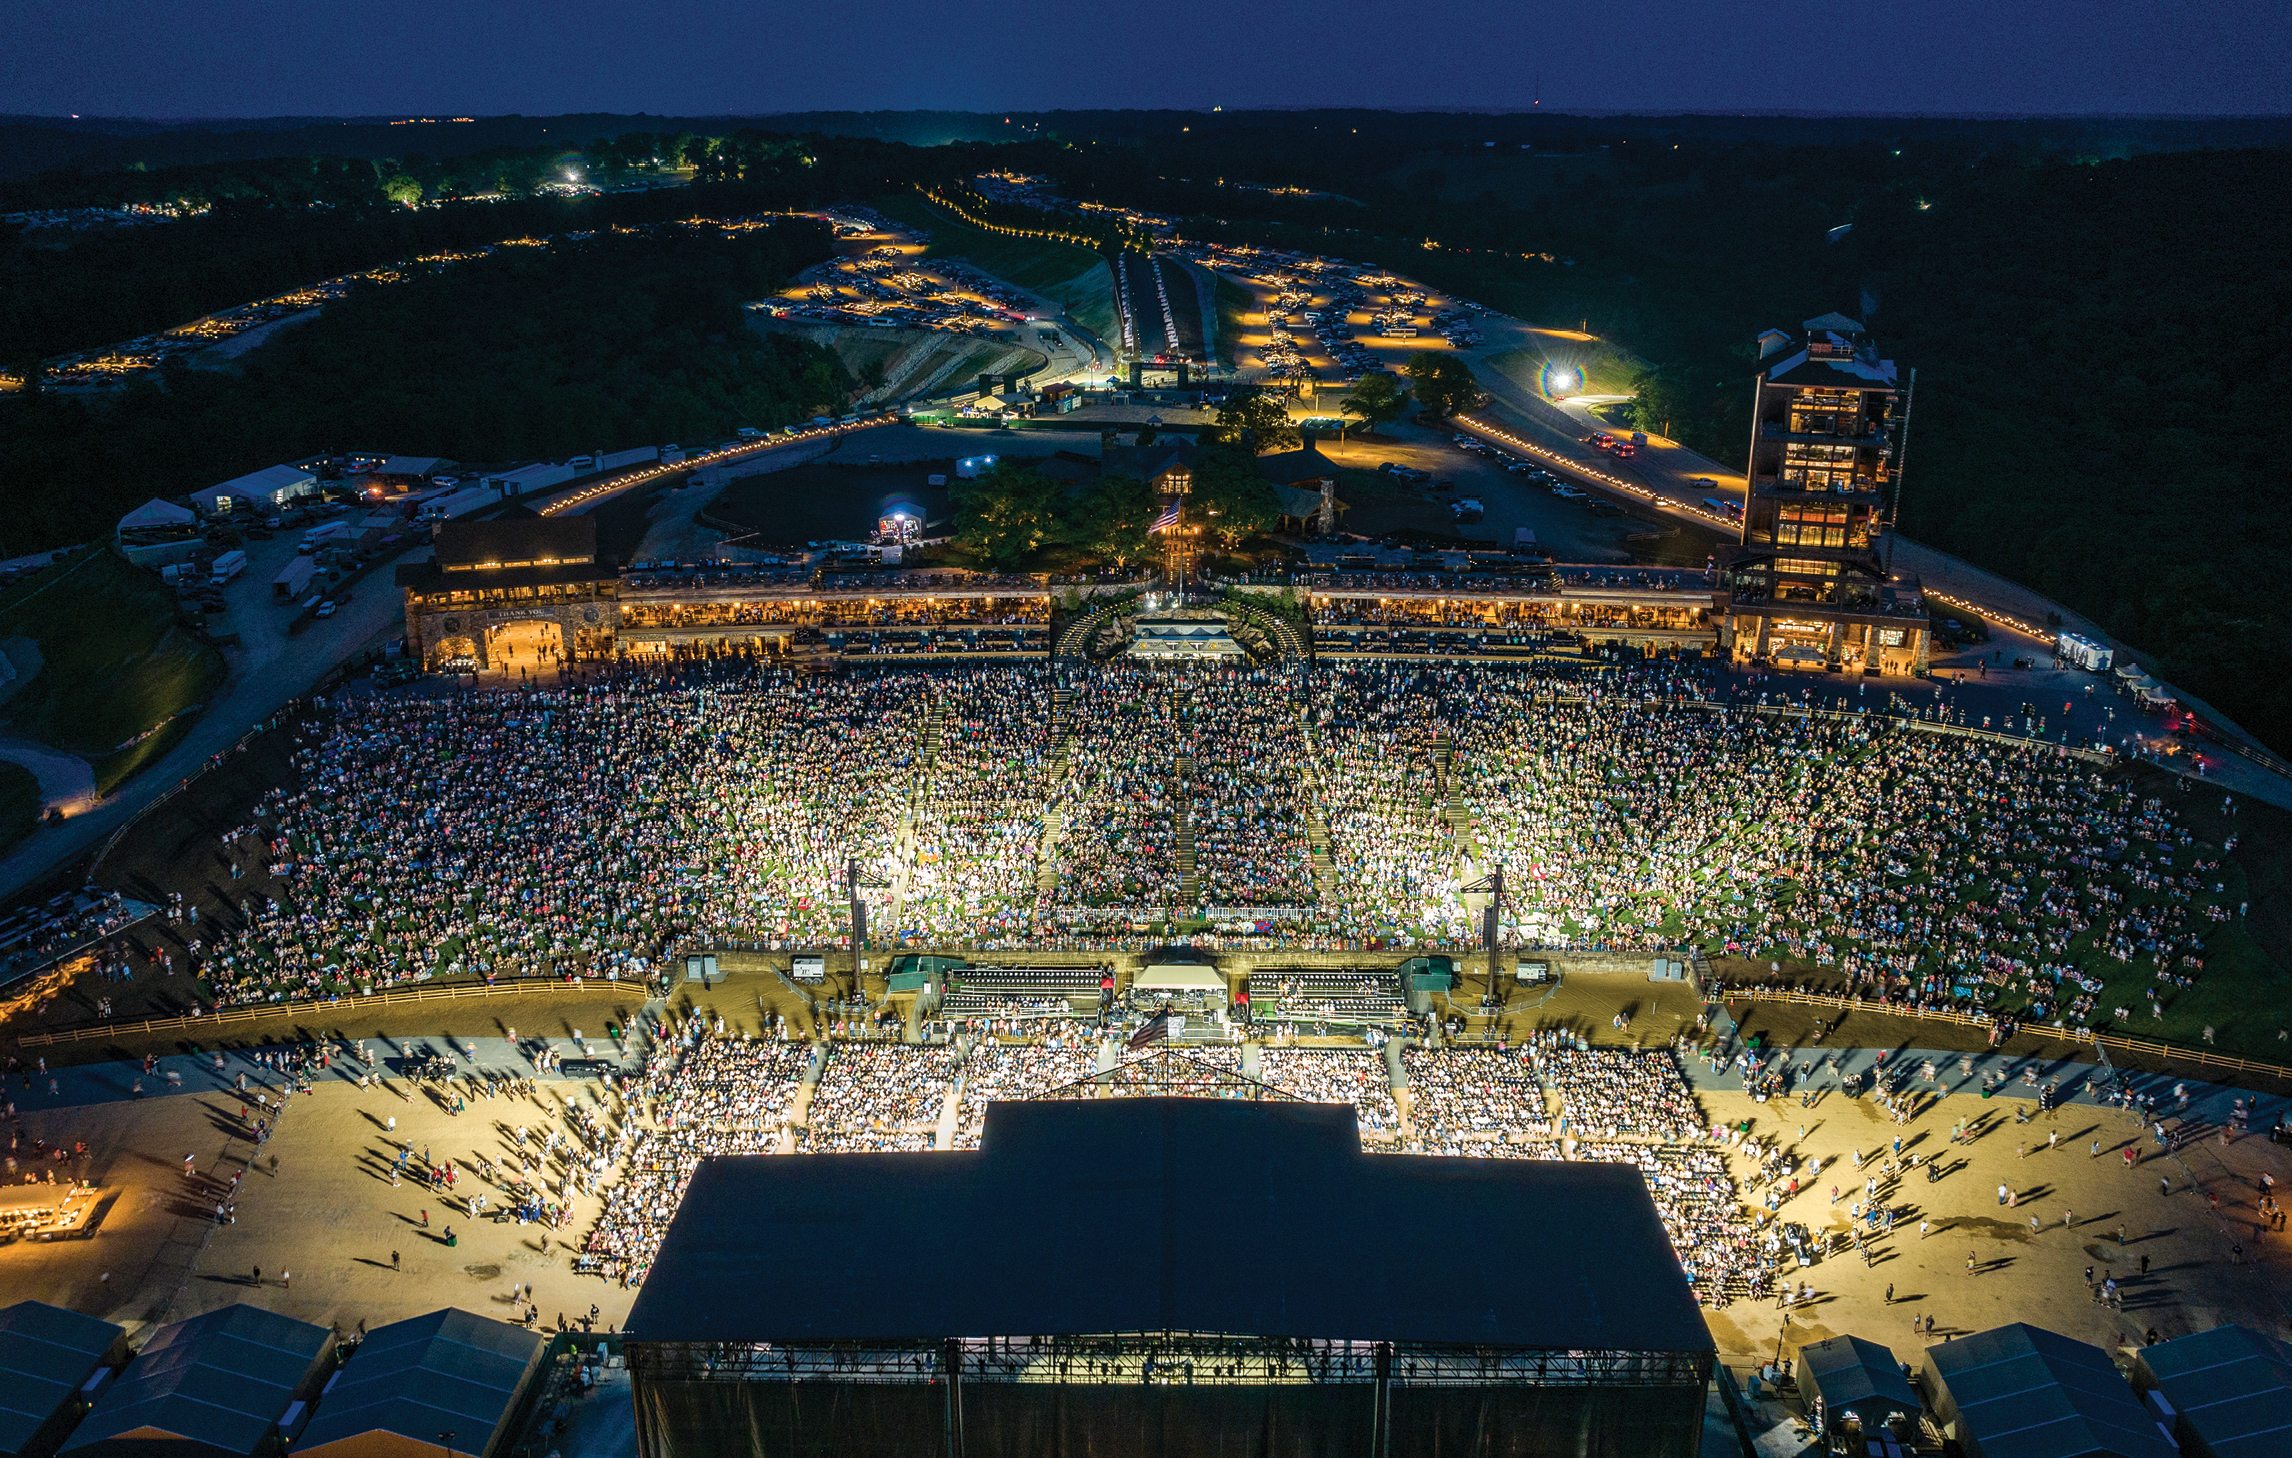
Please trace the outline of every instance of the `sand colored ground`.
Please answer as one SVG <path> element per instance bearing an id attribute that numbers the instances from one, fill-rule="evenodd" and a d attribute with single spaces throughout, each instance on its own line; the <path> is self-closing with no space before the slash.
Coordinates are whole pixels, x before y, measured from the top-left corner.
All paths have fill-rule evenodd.
<path id="1" fill-rule="evenodd" d="M 1846 1332 L 1885 1342 L 1906 1358 L 1924 1344 L 2022 1319 L 2111 1349 L 2135 1343 L 2151 1328 L 2168 1338 L 2233 1320 L 2284 1334 L 2292 1268 L 2292 1237 L 2258 1233 L 2258 1176 L 2272 1172 L 2280 1192 L 2292 1185 L 2292 1151 L 2251 1136 L 2226 1146 L 2210 1138 L 2163 1157 L 2133 1115 L 2080 1105 L 2041 1115 L 2025 1102 L 1948 1096 L 1908 1124 L 1897 1125 L 1872 1102 L 1831 1095 L 1809 1112 L 1790 1100 L 1757 1104 L 1741 1094 L 1706 1094 L 1703 1103 L 1715 1120 L 1739 1121 L 1825 1163 L 1815 1185 L 1785 1203 L 1780 1217 L 1844 1232 L 1848 1207 L 1868 1177 L 1881 1171 L 1898 1136 L 1906 1154 L 1940 1161 L 1945 1175 L 1930 1185 L 1921 1170 L 1892 1184 L 1891 1203 L 1910 1207 L 1891 1237 L 1876 1238 L 1868 1267 L 1849 1250 L 1793 1277 L 1815 1288 L 1816 1300 L 1792 1311 L 1787 1337 L 1778 1305 L 1742 1303 L 1709 1316 L 1723 1356 L 1743 1360 Z M 2095 1283 L 2114 1274 L 2123 1289 L 2122 1310 L 2096 1305 L 2084 1273 L 2091 1266 Z M 1951 1130 L 1960 1121 L 1981 1121 L 1979 1135 L 1954 1145 Z M 2127 1169 L 2120 1153 L 2129 1142 L 2142 1150 L 2141 1163 Z M 1911 1335 L 1912 1318 L 1935 1320 L 1933 1336 Z M 2015 1206 L 1998 1205 L 2000 1183 L 2015 1191 Z M 1856 1149 L 1866 1156 L 1861 1171 L 1850 1163 Z M 1932 1220 L 1931 1234 L 1920 1237 L 1919 1219 Z M 1737 1161 L 1748 1197 L 1749 1166 Z"/>
<path id="2" fill-rule="evenodd" d="M 187 1096 L 26 1115 L 24 1136 L 91 1142 L 90 1174 L 113 1200 L 95 1237 L 82 1241 L 0 1247 L 0 1282 L 9 1290 L 131 1323 L 182 1317 L 239 1299 L 348 1329 L 452 1304 L 507 1317 L 524 1309 L 511 1287 L 527 1284 L 544 1327 L 599 1309 L 600 1330 L 622 1320 L 635 1293 L 571 1270 L 567 1249 L 589 1230 L 598 1203 L 576 1196 L 573 1224 L 542 1242 L 542 1228 L 474 1219 L 459 1207 L 478 1190 L 505 1198 L 473 1173 L 474 1156 L 508 1159 L 519 1123 L 532 1141 L 563 1121 L 566 1102 L 601 1097 L 594 1083 L 541 1084 L 534 1096 L 475 1101 L 457 1118 L 411 1084 L 364 1090 L 332 1077 L 298 1099 L 260 1150 L 246 1140 L 229 1096 Z M 1829 1185 L 1855 1192 L 1902 1137 L 1906 1154 L 1940 1159 L 1947 1174 L 1936 1184 L 1914 1175 L 1892 1197 L 1911 1208 L 1868 1268 L 1850 1252 L 1793 1275 L 1818 1293 L 1784 1325 L 1777 1305 L 1741 1303 L 1709 1317 L 1724 1356 L 1743 1363 L 1847 1330 L 1914 1352 L 1911 1318 L 1935 1317 L 1934 1339 L 2023 1318 L 2105 1345 L 2127 1344 L 2152 1326 L 2167 1337 L 2232 1319 L 2282 1331 L 2292 1246 L 2284 1235 L 2255 1235 L 2257 1177 L 2265 1169 L 2292 1190 L 2292 1152 L 2251 1137 L 2226 1147 L 2209 1140 L 2159 1158 L 2130 1116 L 2078 1106 L 2016 1124 L 2017 1101 L 1950 1096 L 1905 1126 L 1865 1102 L 1831 1094 L 1814 1107 L 1706 1093 L 1706 1111 L 1824 1160 L 1824 1174 L 1782 1212 L 1815 1228 L 1843 1228 L 1850 1193 L 1831 1206 Z M 401 1143 L 463 1171 L 451 1202 L 389 1171 Z M 215 1225 L 212 1188 L 191 1191 L 181 1171 L 184 1154 L 196 1154 L 202 1177 L 227 1177 L 252 1161 L 236 1199 L 236 1223 Z M 2123 1281 L 2124 1310 L 2096 1307 L 2082 1272 Z M 1983 1121 L 1979 1136 L 1954 1146 L 1949 1133 L 1957 1120 Z M 1535 1259 L 1533 1231 L 1512 1238 L 1513 1259 Z M 2145 1158 L 2129 1171 L 2117 1151 L 2137 1139 Z M 2016 1209 L 1996 1205 L 2000 1180 L 2019 1192 Z M 1868 1158 L 1860 1173 L 1847 1160 L 1856 1148 Z"/>

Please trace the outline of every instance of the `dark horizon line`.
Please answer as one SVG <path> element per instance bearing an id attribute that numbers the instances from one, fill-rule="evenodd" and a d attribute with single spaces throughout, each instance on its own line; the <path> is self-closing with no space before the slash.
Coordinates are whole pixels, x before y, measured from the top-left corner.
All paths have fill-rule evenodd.
<path id="1" fill-rule="evenodd" d="M 1644 108 L 1468 106 L 1350 106 L 1304 103 L 1233 106 L 1062 107 L 1023 109 L 940 107 L 816 107 L 776 111 L 589 111 L 468 113 L 471 122 L 596 117 L 640 119 L 758 121 L 811 116 L 868 116 L 1049 117 L 1079 115 L 1309 114 L 1317 112 L 1411 116 L 1535 117 L 1664 120 L 1669 118 L 1903 121 L 2157 121 L 2217 122 L 2292 121 L 2292 109 L 2274 112 L 2081 111 L 1842 111 L 1790 108 Z M 131 122 L 161 125 L 211 125 L 231 123 L 294 123 L 381 124 L 427 119 L 442 125 L 457 123 L 427 113 L 397 112 L 198 115 L 0 112 L 0 123 L 40 123 Z"/>

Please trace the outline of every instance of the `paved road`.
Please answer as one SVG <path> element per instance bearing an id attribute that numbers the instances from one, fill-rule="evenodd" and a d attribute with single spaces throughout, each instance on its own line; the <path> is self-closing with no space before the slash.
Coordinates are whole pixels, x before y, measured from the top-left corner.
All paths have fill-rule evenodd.
<path id="1" fill-rule="evenodd" d="M 44 809 L 61 809 L 68 815 L 85 811 L 95 800 L 95 779 L 92 767 L 86 759 L 19 736 L 0 736 L 0 759 L 21 766 L 33 775 L 38 784 Z"/>
<path id="2" fill-rule="evenodd" d="M 11 897 L 89 851 L 153 801 L 191 777 L 211 757 L 229 748 L 250 728 L 311 689 L 340 663 L 402 628 L 402 607 L 385 562 L 363 579 L 337 614 L 290 639 L 280 626 L 275 635 L 241 630 L 243 645 L 225 650 L 231 673 L 223 690 L 172 749 L 93 809 L 33 833 L 0 860 L 0 898 Z M 258 579 L 253 570 L 226 597 L 269 593 L 268 574 Z M 235 627 L 242 621 L 236 602 L 231 609 Z"/>

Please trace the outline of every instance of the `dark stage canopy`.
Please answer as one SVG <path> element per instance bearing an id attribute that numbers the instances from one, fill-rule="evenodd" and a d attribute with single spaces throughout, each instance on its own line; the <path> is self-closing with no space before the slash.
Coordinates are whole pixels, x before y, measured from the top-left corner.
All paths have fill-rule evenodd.
<path id="1" fill-rule="evenodd" d="M 1149 1098 L 990 1104 L 980 1152 L 719 1157 L 702 1161 L 627 1324 L 641 1342 L 818 1342 L 1173 1332 L 1496 1347 L 1709 1353 L 1714 1347 L 1638 1171 L 1618 1165 L 1363 1154 L 1350 1108 L 1281 1102 Z M 1429 1247 L 1480 1249 L 1501 1231 L 1501 1255 L 1460 1270 L 1413 1258 Z M 862 1258 L 887 1243 L 911 1242 L 921 1261 Z"/>

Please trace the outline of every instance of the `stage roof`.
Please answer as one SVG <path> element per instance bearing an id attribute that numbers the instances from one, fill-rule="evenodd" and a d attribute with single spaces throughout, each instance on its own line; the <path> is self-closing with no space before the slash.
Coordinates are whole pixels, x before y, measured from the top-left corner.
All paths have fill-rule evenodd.
<path id="1" fill-rule="evenodd" d="M 1637 1170 L 1620 1165 L 1363 1154 L 1351 1108 L 1273 1101 L 1148 1098 L 990 1104 L 979 1152 L 726 1157 L 703 1160 L 626 1325 L 640 1341 L 921 1341 L 953 1336 L 1062 1336 L 1164 1332 L 1494 1346 L 1710 1353 L 1713 1344 Z M 875 1250 L 908 1246 L 914 1259 L 787 1260 L 789 1249 L 852 1249 L 854 1239 Z M 1429 1249 L 1485 1251 L 1494 1238 L 1502 1252 L 1443 1278 L 1417 1258 Z"/>

